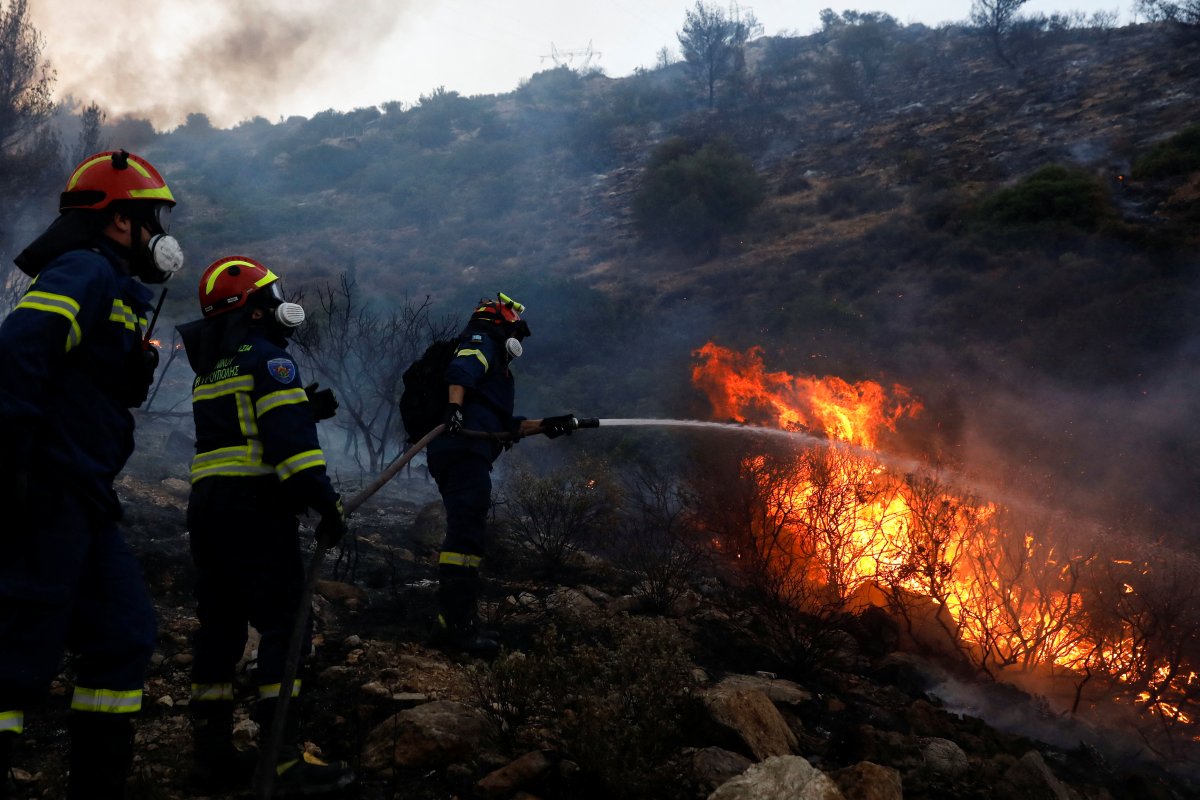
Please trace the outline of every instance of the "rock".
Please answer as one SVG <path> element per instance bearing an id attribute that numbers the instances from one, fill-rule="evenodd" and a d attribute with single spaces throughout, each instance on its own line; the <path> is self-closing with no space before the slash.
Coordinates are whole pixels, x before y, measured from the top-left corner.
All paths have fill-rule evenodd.
<path id="1" fill-rule="evenodd" d="M 844 796 L 832 780 L 800 756 L 779 756 L 769 758 L 752 766 L 742 774 L 729 780 L 710 795 L 708 800 L 844 800 Z"/>
<path id="2" fill-rule="evenodd" d="M 567 587 L 560 587 L 546 597 L 545 604 L 548 610 L 561 613 L 570 611 L 581 612 L 595 612 L 599 607 L 583 592 Z"/>
<path id="3" fill-rule="evenodd" d="M 478 796 L 485 798 L 503 798 L 511 796 L 514 792 L 535 780 L 548 770 L 552 765 L 550 759 L 541 751 L 533 751 L 492 772 L 477 782 L 476 787 Z"/>
<path id="4" fill-rule="evenodd" d="M 189 482 L 176 478 L 166 478 L 159 483 L 164 489 L 173 494 L 185 497 L 189 495 L 191 486 Z"/>
<path id="5" fill-rule="evenodd" d="M 835 782 L 847 800 L 903 800 L 903 791 L 901 775 L 899 771 L 893 768 L 878 765 L 868 761 L 863 761 L 853 766 L 833 772 L 830 776 Z"/>
<path id="6" fill-rule="evenodd" d="M 590 600 L 599 605 L 604 605 L 612 602 L 612 597 L 603 591 L 588 585 L 579 585 L 578 590 L 588 597 Z"/>
<path id="7" fill-rule="evenodd" d="M 352 635 L 347 637 L 343 642 L 343 646 L 347 649 L 353 649 L 362 646 L 362 638 L 357 635 Z"/>
<path id="8" fill-rule="evenodd" d="M 740 754 L 717 747 L 707 747 L 696 750 L 693 754 L 691 760 L 692 773 L 698 787 L 708 794 L 734 777 L 743 773 L 753 764 L 751 760 Z"/>
<path id="9" fill-rule="evenodd" d="M 935 774 L 947 777 L 956 777 L 965 773 L 969 768 L 969 761 L 964 751 L 956 743 L 942 738 L 932 737 L 922 740 L 922 753 L 926 768 Z"/>
<path id="10" fill-rule="evenodd" d="M 418 552 L 435 552 L 439 550 L 445 535 L 446 527 L 445 511 L 442 502 L 438 500 L 427 504 L 419 510 L 409 531 L 409 535 L 413 549 Z"/>
<path id="11" fill-rule="evenodd" d="M 378 681 L 371 681 L 361 686 L 360 690 L 363 694 L 374 697 L 385 698 L 390 698 L 393 694 L 388 688 Z"/>
<path id="12" fill-rule="evenodd" d="M 791 754 L 797 743 L 796 738 L 777 709 L 763 691 L 740 689 L 730 686 L 723 688 L 719 685 L 702 693 L 703 703 L 717 728 L 726 732 L 743 745 L 748 753 L 759 760 L 771 757 Z"/>
<path id="13" fill-rule="evenodd" d="M 905 716 L 913 735 L 920 736 L 946 738 L 955 734 L 958 730 L 957 722 L 952 715 L 934 706 L 924 699 L 918 699 L 912 703 L 906 711 Z"/>
<path id="14" fill-rule="evenodd" d="M 161 696 L 155 701 L 156 705 L 167 707 L 173 707 L 175 703 L 174 699 L 169 694 Z"/>
<path id="15" fill-rule="evenodd" d="M 401 711 L 383 722 L 369 733 L 363 755 L 363 766 L 371 771 L 394 767 L 430 767 L 445 766 L 471 754 L 482 747 L 491 737 L 492 730 L 486 718 L 479 712 L 454 701 L 436 701 Z"/>
<path id="16" fill-rule="evenodd" d="M 333 601 L 347 602 L 354 601 L 360 603 L 366 599 L 366 593 L 364 589 L 347 583 L 327 580 L 318 580 L 315 585 L 316 592 L 328 600 Z"/>
<path id="17" fill-rule="evenodd" d="M 757 690 L 763 692 L 773 703 L 794 706 L 809 702 L 813 699 L 813 694 L 791 681 L 776 678 L 774 673 L 758 673 L 754 676 L 742 675 L 731 675 L 718 682 L 717 688 L 726 687 L 733 690 Z"/>
<path id="18" fill-rule="evenodd" d="M 1020 797 L 1030 800 L 1071 800 L 1071 795 L 1068 790 L 1051 771 L 1038 751 L 1030 749 L 1005 774 L 1003 779 L 1014 787 Z"/>

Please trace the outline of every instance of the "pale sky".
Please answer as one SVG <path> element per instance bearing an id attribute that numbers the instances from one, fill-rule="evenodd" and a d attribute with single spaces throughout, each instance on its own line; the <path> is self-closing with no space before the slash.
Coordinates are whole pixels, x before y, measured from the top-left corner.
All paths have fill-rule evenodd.
<path id="1" fill-rule="evenodd" d="M 292 115 L 309 116 L 326 109 L 348 110 L 397 100 L 410 104 L 439 85 L 466 95 L 509 92 L 537 71 L 554 67 L 552 48 L 559 50 L 561 62 L 579 68 L 584 58 L 566 54 L 593 49 L 592 63 L 614 78 L 654 64 L 663 45 L 678 53 L 676 35 L 694 2 L 675 0 L 325 0 L 29 0 L 30 20 L 46 39 L 43 53 L 57 72 L 57 95 L 101 104 L 111 119 L 126 114 L 149 118 L 160 129 L 174 128 L 191 112 L 203 112 L 220 128 L 258 115 L 273 121 Z M 755 0 L 740 7 L 755 14 L 766 35 L 813 33 L 822 7 L 888 12 L 902 22 L 935 24 L 966 19 L 971 0 L 873 0 L 863 3 L 816 0 Z M 1024 13 L 1119 11 L 1122 24 L 1128 21 L 1131 0 L 1029 0 Z"/>

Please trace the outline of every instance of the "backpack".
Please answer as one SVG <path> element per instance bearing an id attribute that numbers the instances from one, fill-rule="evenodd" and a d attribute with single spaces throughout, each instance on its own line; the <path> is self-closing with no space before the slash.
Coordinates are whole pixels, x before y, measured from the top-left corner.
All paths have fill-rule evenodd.
<path id="1" fill-rule="evenodd" d="M 415 362 L 411 364 L 402 375 L 403 387 L 399 403 L 401 419 L 407 435 L 407 443 L 413 444 L 442 422 L 447 405 L 447 384 L 444 377 L 446 369 L 453 358 L 460 341 L 458 338 L 434 341 Z"/>

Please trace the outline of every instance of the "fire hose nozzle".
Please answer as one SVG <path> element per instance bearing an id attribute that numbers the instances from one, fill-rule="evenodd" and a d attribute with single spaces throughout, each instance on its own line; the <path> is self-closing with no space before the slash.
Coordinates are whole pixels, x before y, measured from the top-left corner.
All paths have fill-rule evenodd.
<path id="1" fill-rule="evenodd" d="M 600 422 L 599 418 L 575 418 L 574 428 L 578 429 L 585 428 L 596 428 L 600 427 Z"/>

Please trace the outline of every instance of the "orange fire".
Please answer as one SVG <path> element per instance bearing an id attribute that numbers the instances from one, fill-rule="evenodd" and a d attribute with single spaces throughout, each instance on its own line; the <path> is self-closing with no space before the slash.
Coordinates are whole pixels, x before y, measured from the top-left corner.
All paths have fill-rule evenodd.
<path id="1" fill-rule="evenodd" d="M 763 365 L 761 348 L 755 347 L 741 354 L 709 342 L 696 353 L 705 361 L 693 368 L 693 382 L 708 394 L 716 416 L 741 422 L 776 424 L 780 429 L 818 431 L 833 439 L 868 448 L 876 448 L 878 432 L 883 428 L 894 432 L 899 419 L 917 416 L 924 409 L 907 388 L 897 384 L 889 391 L 873 381 L 848 382 L 836 377 L 817 378 L 804 376 L 795 377 L 785 372 L 767 372 Z"/>
<path id="2" fill-rule="evenodd" d="M 934 478 L 894 474 L 862 449 L 876 449 L 881 435 L 924 410 L 906 387 L 770 372 L 764 367 L 761 347 L 738 353 L 710 342 L 697 351 L 692 382 L 706 393 L 717 418 L 786 429 L 823 432 L 832 444 L 800 453 L 785 476 L 758 455 L 743 460 L 743 473 L 762 486 L 771 532 L 752 531 L 758 556 L 771 573 L 787 572 L 814 588 L 805 598 L 841 610 L 884 604 L 910 622 L 936 632 L 992 674 L 1014 669 L 1072 676 L 1080 687 L 1102 672 L 1114 687 L 1127 687 L 1125 698 L 1174 723 L 1191 724 L 1198 711 L 1181 707 L 1177 700 L 1196 696 L 1196 674 L 1181 661 L 1159 662 L 1147 631 L 1152 629 L 1151 599 L 1139 595 L 1138 578 L 1151 572 L 1145 563 L 1123 558 L 1101 558 L 1095 550 L 1072 552 L 1043 535 L 1017 525 L 1000 505 L 957 496 Z"/>

